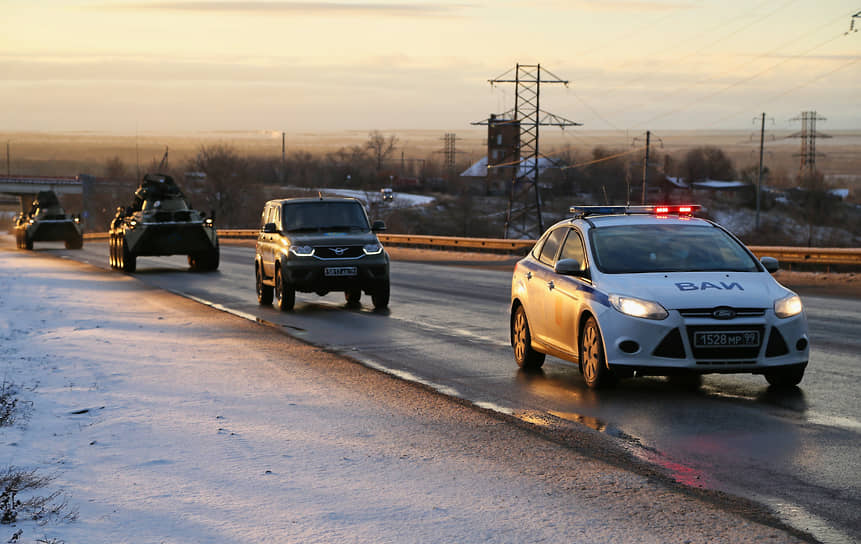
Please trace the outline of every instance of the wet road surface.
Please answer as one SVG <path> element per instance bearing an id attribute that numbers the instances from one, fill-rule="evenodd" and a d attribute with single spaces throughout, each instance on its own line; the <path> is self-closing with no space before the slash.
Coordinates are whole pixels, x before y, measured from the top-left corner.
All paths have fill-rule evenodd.
<path id="1" fill-rule="evenodd" d="M 861 300 L 803 295 L 810 325 L 811 360 L 801 387 L 788 391 L 771 390 L 761 375 L 708 375 L 699 391 L 688 391 L 657 377 L 626 380 L 613 390 L 596 392 L 587 389 L 575 365 L 550 357 L 540 373 L 523 374 L 515 364 L 507 336 L 510 272 L 406 262 L 393 262 L 391 307 L 386 313 L 373 312 L 368 296 L 363 296 L 361 307 L 347 307 L 341 292 L 325 296 L 297 293 L 295 312 L 285 313 L 257 305 L 253 282 L 253 248 L 223 245 L 219 272 L 198 274 L 188 272 L 184 257 L 138 259 L 137 279 L 283 328 L 291 335 L 482 406 L 514 414 L 529 422 L 549 427 L 588 426 L 613 437 L 628 454 L 657 466 L 685 485 L 721 490 L 766 504 L 783 520 L 825 542 L 856 542 L 861 540 L 861 462 L 861 397 L 857 392 L 861 386 Z M 82 252 L 51 248 L 46 251 L 107 268 L 107 244 L 89 241 Z"/>

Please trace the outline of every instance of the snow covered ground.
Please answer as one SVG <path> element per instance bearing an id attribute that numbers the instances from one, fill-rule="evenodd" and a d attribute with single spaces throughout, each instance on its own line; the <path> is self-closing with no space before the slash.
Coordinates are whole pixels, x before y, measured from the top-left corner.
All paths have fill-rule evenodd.
<path id="1" fill-rule="evenodd" d="M 19 406 L 27 408 L 14 426 L 0 427 L 0 472 L 11 466 L 54 478 L 40 493 L 60 492 L 77 520 L 50 519 L 43 525 L 22 519 L 13 525 L 0 525 L 0 543 L 18 534 L 18 542 L 97 543 L 474 542 L 794 542 L 792 535 L 719 509 L 656 481 L 578 454 L 497 417 L 334 356 L 266 328 L 145 286 L 134 278 L 33 252 L 0 249 L 0 372 L 7 383 L 16 385 Z"/>
<path id="2" fill-rule="evenodd" d="M 433 203 L 436 199 L 431 196 L 403 193 L 395 191 L 393 194 L 393 200 L 386 204 L 392 207 L 401 208 L 423 206 Z M 321 191 L 327 194 L 331 194 L 359 199 L 368 207 L 374 202 L 382 204 L 382 197 L 379 191 L 375 192 L 356 190 L 327 188 L 329 189 L 316 189 L 313 191 Z"/>

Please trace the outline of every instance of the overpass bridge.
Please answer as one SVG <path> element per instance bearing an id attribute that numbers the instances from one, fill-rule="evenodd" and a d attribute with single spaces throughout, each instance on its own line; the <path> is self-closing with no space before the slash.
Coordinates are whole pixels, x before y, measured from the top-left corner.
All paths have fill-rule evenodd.
<path id="1" fill-rule="evenodd" d="M 24 212 L 28 210 L 32 201 L 40 191 L 52 191 L 59 195 L 68 194 L 78 194 L 83 195 L 88 190 L 93 178 L 86 175 L 71 177 L 14 176 L 8 175 L 4 176 L 0 175 L 0 199 L 6 194 L 10 197 L 17 197 L 20 205 L 21 211 Z"/>

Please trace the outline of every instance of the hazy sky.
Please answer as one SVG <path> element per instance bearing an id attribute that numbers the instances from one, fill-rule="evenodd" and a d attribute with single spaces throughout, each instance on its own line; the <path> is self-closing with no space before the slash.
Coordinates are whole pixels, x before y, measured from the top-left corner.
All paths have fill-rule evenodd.
<path id="1" fill-rule="evenodd" d="M 861 32 L 847 34 L 852 15 L 861 11 L 860 0 L 614 0 L 292 1 L 0 0 L 0 130 L 71 130 L 171 132 L 206 130 L 277 130 L 295 131 L 433 129 L 457 131 L 490 114 L 514 107 L 514 85 L 490 86 L 488 81 L 518 64 L 539 64 L 571 84 L 541 86 L 542 108 L 597 130 L 750 129 L 752 117 L 766 111 L 779 128 L 792 128 L 790 120 L 804 110 L 815 110 L 828 119 L 822 129 L 861 129 Z"/>

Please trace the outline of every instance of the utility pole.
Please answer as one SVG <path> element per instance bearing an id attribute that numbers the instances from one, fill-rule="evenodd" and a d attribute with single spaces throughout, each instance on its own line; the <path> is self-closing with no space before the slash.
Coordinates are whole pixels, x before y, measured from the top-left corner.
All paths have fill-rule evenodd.
<path id="1" fill-rule="evenodd" d="M 519 140 L 517 147 L 516 160 L 511 164 L 499 165 L 495 167 L 513 168 L 513 172 L 509 195 L 509 200 L 504 237 L 508 238 L 518 219 L 522 219 L 522 225 L 516 234 L 523 236 L 536 237 L 544 232 L 539 185 L 540 168 L 539 133 L 539 126 L 557 126 L 561 127 L 582 125 L 540 109 L 540 94 L 541 84 L 561 84 L 568 85 L 568 81 L 559 78 L 539 65 L 527 65 L 517 63 L 515 68 L 489 81 L 492 86 L 501 83 L 514 83 L 516 92 L 514 109 L 498 116 L 499 120 L 488 120 L 472 123 L 474 125 L 488 125 L 492 123 L 503 123 L 519 126 Z M 537 221 L 537 232 L 527 224 L 526 219 L 533 210 Z M 534 191 L 534 204 L 528 203 L 528 194 L 530 190 Z M 549 77 L 542 80 L 542 73 Z"/>
<path id="2" fill-rule="evenodd" d="M 766 115 L 763 111 L 761 118 L 760 150 L 759 157 L 759 164 L 757 185 L 756 194 L 756 206 L 755 225 L 756 229 L 759 229 L 760 223 L 760 199 L 763 170 L 764 135 L 765 115 Z"/>
<path id="3" fill-rule="evenodd" d="M 646 202 L 648 172 L 650 153 L 651 131 L 647 130 L 645 136 L 645 150 L 643 166 L 642 187 L 641 200 L 641 204 L 645 204 Z M 661 146 L 663 146 L 663 142 L 661 138 L 656 138 L 661 142 Z M 634 143 L 641 138 L 634 138 Z M 627 200 L 630 200 L 630 192 L 627 197 Z"/>
<path id="4" fill-rule="evenodd" d="M 643 182 L 642 189 L 641 204 L 645 205 L 646 201 L 647 180 L 648 166 L 649 162 L 650 140 L 651 132 L 647 130 L 646 135 L 646 144 L 644 160 L 643 171 Z"/>
<path id="5" fill-rule="evenodd" d="M 6 145 L 6 163 L 7 177 L 11 175 L 10 172 L 10 141 L 7 140 Z"/>
<path id="6" fill-rule="evenodd" d="M 285 179 L 286 167 L 286 132 L 282 131 L 282 140 L 281 161 L 280 178 L 279 182 L 283 184 Z"/>

